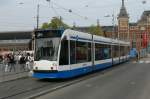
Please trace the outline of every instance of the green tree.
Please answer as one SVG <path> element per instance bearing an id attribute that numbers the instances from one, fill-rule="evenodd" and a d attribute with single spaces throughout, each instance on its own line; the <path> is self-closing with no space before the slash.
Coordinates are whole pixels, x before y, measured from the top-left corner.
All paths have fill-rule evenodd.
<path id="1" fill-rule="evenodd" d="M 97 26 L 91 25 L 89 29 L 89 32 L 94 35 L 104 36 L 104 34 L 100 26 L 98 24 Z"/>
<path id="2" fill-rule="evenodd" d="M 43 23 L 42 28 L 42 29 L 46 29 L 49 28 L 49 24 L 47 23 Z"/>
<path id="3" fill-rule="evenodd" d="M 60 18 L 56 17 L 53 17 L 53 18 L 50 23 L 43 23 L 42 28 L 42 29 L 46 29 L 50 28 L 52 29 L 56 29 L 65 28 L 63 29 L 69 28 L 69 26 L 63 22 L 61 16 Z"/>

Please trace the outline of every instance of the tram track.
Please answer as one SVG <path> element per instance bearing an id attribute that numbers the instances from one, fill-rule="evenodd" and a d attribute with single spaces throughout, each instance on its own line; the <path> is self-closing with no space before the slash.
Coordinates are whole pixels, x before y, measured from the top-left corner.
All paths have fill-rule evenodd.
<path id="1" fill-rule="evenodd" d="M 80 78 L 81 77 L 77 78 L 79 77 L 76 78 L 78 79 L 71 82 L 63 84 L 65 85 L 58 86 L 54 88 L 50 89 L 44 91 L 33 95 L 26 98 L 24 99 L 35 99 L 46 94 L 53 92 L 66 87 L 74 84 L 79 83 L 85 80 L 87 80 L 91 78 L 96 77 L 98 75 L 104 75 L 104 74 L 109 72 L 110 71 L 115 70 L 112 68 L 115 68 L 119 66 L 121 65 L 119 65 L 117 66 L 116 66 L 102 70 L 103 71 L 98 71 L 88 75 L 83 76 Z M 121 69 L 125 69 L 127 67 L 121 67 Z M 116 70 L 118 70 L 117 68 Z"/>
<path id="2" fill-rule="evenodd" d="M 21 98 L 17 98 L 20 99 L 24 98 L 24 94 L 29 93 L 31 93 L 35 91 L 36 90 L 42 89 L 43 87 L 43 89 L 48 87 L 50 86 L 50 82 L 43 82 L 35 80 L 32 79 L 33 80 L 31 83 L 31 79 L 32 78 L 26 78 L 24 79 L 26 80 L 22 79 L 15 80 L 11 82 L 6 82 L 6 85 L 5 83 L 1 83 L 0 86 L 0 90 L 1 88 L 0 93 L 0 99 L 17 99 L 16 97 L 20 97 Z M 58 84 L 54 84 L 52 85 L 56 85 Z M 29 82 L 26 81 L 29 80 Z M 24 84 L 21 83 L 25 82 L 24 83 Z"/>
<path id="3" fill-rule="evenodd" d="M 104 75 L 106 71 L 107 72 L 111 70 L 113 70 L 113 68 L 108 68 L 108 69 L 98 72 L 93 73 L 88 75 L 83 76 L 70 79 L 64 80 L 59 80 L 61 81 L 57 80 L 37 80 L 30 78 L 21 79 L 10 82 L 8 82 L 1 84 L 0 82 L 0 99 L 34 99 L 39 96 L 41 96 L 50 92 L 52 92 L 68 86 L 73 85 L 73 84 L 82 82 L 84 80 L 89 79 L 98 75 Z M 22 86 L 19 86 L 20 85 Z M 5 92 L 2 92 L 3 91 Z"/>

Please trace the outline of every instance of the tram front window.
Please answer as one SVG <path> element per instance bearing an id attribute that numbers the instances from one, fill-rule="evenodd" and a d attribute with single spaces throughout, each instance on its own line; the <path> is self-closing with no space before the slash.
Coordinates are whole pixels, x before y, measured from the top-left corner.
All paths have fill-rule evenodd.
<path id="1" fill-rule="evenodd" d="M 37 39 L 36 42 L 36 59 L 34 60 L 45 60 L 56 61 L 57 59 L 58 50 L 60 38 L 45 38 L 41 39 Z"/>
<path id="2" fill-rule="evenodd" d="M 60 31 L 50 30 L 48 31 L 41 31 L 35 32 L 35 59 L 36 61 L 43 60 L 55 61 L 57 60 L 58 50 L 60 42 L 60 38 L 61 36 Z"/>

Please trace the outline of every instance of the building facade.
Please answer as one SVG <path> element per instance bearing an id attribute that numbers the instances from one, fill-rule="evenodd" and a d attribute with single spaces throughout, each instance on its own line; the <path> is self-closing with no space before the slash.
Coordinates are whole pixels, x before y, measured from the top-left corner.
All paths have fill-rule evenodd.
<path id="1" fill-rule="evenodd" d="M 145 55 L 146 54 L 148 53 L 146 52 L 150 53 L 150 11 L 144 11 L 142 15 L 141 16 L 140 20 L 139 20 L 135 23 L 133 24 L 132 22 L 130 25 L 130 36 L 131 48 L 136 48 L 137 51 L 140 52 L 141 56 Z"/>
<path id="2" fill-rule="evenodd" d="M 7 51 L 27 51 L 32 50 L 32 31 L 13 31 L 11 32 L 0 32 L 0 52 Z"/>
<path id="3" fill-rule="evenodd" d="M 129 16 L 125 7 L 124 0 L 122 0 L 122 5 L 120 11 L 120 12 L 117 19 L 118 19 L 118 38 L 122 40 L 128 40 L 129 38 Z"/>

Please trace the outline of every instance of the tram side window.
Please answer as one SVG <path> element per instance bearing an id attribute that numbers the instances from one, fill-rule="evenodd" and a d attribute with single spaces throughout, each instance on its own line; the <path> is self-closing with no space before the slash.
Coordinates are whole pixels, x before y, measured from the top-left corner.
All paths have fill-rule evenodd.
<path id="1" fill-rule="evenodd" d="M 129 46 L 125 46 L 125 56 L 128 55 L 129 48 L 127 47 Z"/>
<path id="2" fill-rule="evenodd" d="M 103 58 L 105 59 L 109 59 L 110 57 L 110 53 L 111 55 L 110 50 L 110 49 L 108 45 L 104 45 L 106 46 L 103 46 Z"/>
<path id="3" fill-rule="evenodd" d="M 125 48 L 126 47 L 122 46 L 120 48 L 120 56 L 125 56 Z"/>
<path id="4" fill-rule="evenodd" d="M 76 44 L 76 62 L 79 63 L 87 62 L 88 60 L 88 43 L 84 42 L 81 42 L 77 41 Z"/>
<path id="5" fill-rule="evenodd" d="M 92 59 L 91 54 L 91 43 L 88 43 L 88 61 L 91 61 L 91 57 Z"/>
<path id="6" fill-rule="evenodd" d="M 67 61 L 69 61 L 68 56 L 69 58 L 68 53 L 68 41 L 67 40 L 63 40 L 61 43 L 60 57 L 60 58 L 59 62 L 60 60 L 59 64 L 62 65 L 68 65 L 69 62 Z"/>
<path id="7" fill-rule="evenodd" d="M 120 46 L 120 56 L 123 56 L 123 46 Z"/>
<path id="8" fill-rule="evenodd" d="M 75 51 L 76 47 L 75 49 L 76 43 L 75 41 L 70 41 L 70 64 L 75 64 L 76 62 L 75 55 Z"/>
<path id="9" fill-rule="evenodd" d="M 99 44 L 95 44 L 95 60 L 102 60 L 103 58 L 103 51 L 102 48 L 103 50 L 103 45 Z"/>
<path id="10" fill-rule="evenodd" d="M 119 57 L 119 46 L 115 45 L 114 48 L 114 57 Z"/>

